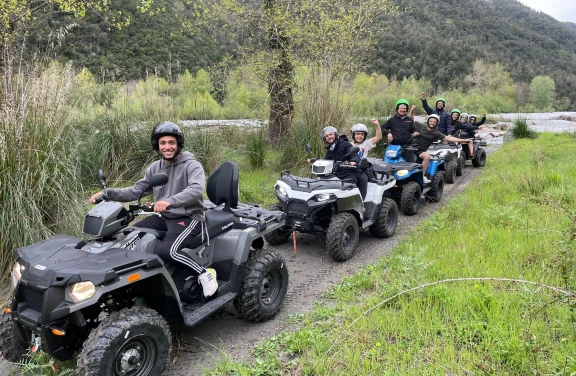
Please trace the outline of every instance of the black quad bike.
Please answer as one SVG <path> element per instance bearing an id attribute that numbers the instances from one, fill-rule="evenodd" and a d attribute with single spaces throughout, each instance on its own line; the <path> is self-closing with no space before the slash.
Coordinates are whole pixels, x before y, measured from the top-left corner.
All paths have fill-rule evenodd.
<path id="1" fill-rule="evenodd" d="M 474 156 L 472 159 L 467 145 L 462 146 L 461 160 L 459 162 L 463 168 L 467 160 L 472 160 L 472 167 L 484 167 L 486 163 L 487 154 L 484 148 L 487 144 L 486 141 L 474 138 L 473 143 L 473 148 Z M 469 138 L 468 133 L 463 130 L 459 130 L 454 133 L 454 137 L 465 138 Z"/>
<path id="2" fill-rule="evenodd" d="M 263 236 L 284 226 L 285 213 L 265 210 L 253 205 L 238 204 L 238 167 L 231 162 L 225 162 L 210 175 L 207 185 L 207 194 L 214 207 L 206 211 L 207 236 L 198 236 L 191 247 L 182 251 L 201 265 L 216 269 L 219 288 L 214 296 L 205 299 L 197 278 L 179 265 L 164 263 L 156 254 L 159 244 L 165 233 L 149 229 L 128 226 L 136 216 L 152 210 L 151 206 L 133 202 L 127 209 L 119 203 L 104 200 L 88 212 L 84 221 L 83 232 L 92 238 L 87 242 L 69 235 L 57 235 L 35 244 L 18 249 L 12 276 L 14 294 L 0 321 L 0 352 L 8 361 L 17 361 L 26 349 L 41 350 L 61 361 L 71 358 L 78 351 L 77 375 L 160 376 L 170 361 L 171 337 L 168 323 L 182 323 L 192 327 L 231 301 L 246 320 L 257 322 L 271 318 L 279 311 L 288 287 L 288 273 L 285 262 L 279 254 L 263 250 Z M 150 180 L 150 186 L 161 186 L 169 180 L 165 174 L 156 174 Z M 99 172 L 100 178 L 106 192 L 103 173 Z"/>
<path id="3" fill-rule="evenodd" d="M 326 239 L 326 245 L 328 252 L 335 261 L 344 261 L 353 257 L 357 248 L 360 230 L 369 230 L 374 237 L 384 238 L 392 236 L 396 231 L 398 210 L 396 203 L 384 193 L 395 185 L 395 180 L 392 174 L 373 171 L 370 166 L 366 166 L 369 179 L 366 198 L 362 199 L 359 189 L 351 180 L 340 179 L 333 174 L 340 169 L 357 169 L 346 162 L 336 162 L 331 160 L 313 159 L 312 170 L 313 179 L 291 175 L 289 171 L 283 171 L 275 184 L 276 194 L 279 201 L 271 209 L 284 211 L 286 215 L 286 226 L 275 231 L 267 233 L 264 237 L 267 242 L 273 245 L 283 244 L 288 240 L 292 231 L 296 231 L 316 235 Z M 352 147 L 347 156 L 359 152 L 359 147 Z M 310 154 L 310 148 L 308 144 L 306 148 Z"/>

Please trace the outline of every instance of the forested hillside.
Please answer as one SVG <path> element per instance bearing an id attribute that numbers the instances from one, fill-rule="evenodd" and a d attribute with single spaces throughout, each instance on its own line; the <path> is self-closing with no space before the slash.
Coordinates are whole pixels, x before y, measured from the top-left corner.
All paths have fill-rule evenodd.
<path id="1" fill-rule="evenodd" d="M 402 12 L 392 19 L 382 23 L 383 28 L 378 37 L 374 60 L 369 66 L 370 71 L 401 77 L 413 74 L 417 77 L 427 77 L 439 88 L 457 87 L 465 75 L 469 73 L 474 60 L 481 59 L 491 63 L 500 62 L 516 81 L 529 82 L 535 75 L 550 75 L 556 82 L 558 97 L 573 98 L 576 91 L 576 34 L 575 30 L 545 14 L 533 11 L 514 0 L 479 1 L 475 0 L 450 0 L 439 2 L 432 2 L 424 0 L 404 0 L 401 6 Z"/>
<path id="2" fill-rule="evenodd" d="M 478 59 L 491 63 L 500 62 L 515 81 L 529 83 L 536 75 L 550 75 L 556 83 L 557 108 L 571 108 L 576 96 L 576 24 L 558 21 L 543 13 L 534 11 L 514 0 L 449 0 L 438 2 L 422 0 L 394 0 L 400 8 L 395 16 L 380 19 L 381 30 L 377 35 L 373 56 L 368 59 L 365 71 L 400 78 L 411 76 L 429 79 L 438 91 L 455 88 L 466 89 L 461 82 L 466 75 L 470 74 L 473 62 Z M 226 55 L 234 55 L 234 41 L 224 32 L 216 36 L 192 35 L 182 31 L 180 19 L 185 18 L 187 10 L 183 2 L 176 0 L 160 0 L 155 2 L 156 10 L 153 15 L 140 13 L 129 1 L 113 0 L 112 8 L 131 18 L 131 24 L 119 30 L 112 28 L 108 22 L 94 15 L 75 21 L 64 18 L 47 20 L 32 41 L 33 45 L 43 48 L 54 43 L 52 51 L 60 61 L 72 60 L 79 66 L 86 66 L 98 77 L 116 80 L 140 79 L 152 73 L 169 78 L 187 69 L 193 72 L 215 65 Z M 75 22 L 60 44 L 47 40 L 50 31 Z"/>

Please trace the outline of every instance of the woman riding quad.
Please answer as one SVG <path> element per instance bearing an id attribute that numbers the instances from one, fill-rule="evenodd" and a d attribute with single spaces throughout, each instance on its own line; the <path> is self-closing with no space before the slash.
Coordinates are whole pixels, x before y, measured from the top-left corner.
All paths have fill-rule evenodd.
<path id="1" fill-rule="evenodd" d="M 451 123 L 453 128 L 455 132 L 461 129 L 465 129 L 465 127 L 459 120 L 461 116 L 461 111 L 456 108 L 451 111 Z M 473 145 L 474 144 L 470 143 L 468 145 L 470 157 L 473 158 Z"/>
<path id="2" fill-rule="evenodd" d="M 376 118 L 372 118 L 371 121 L 376 127 L 376 133 L 375 137 L 371 138 L 367 138 L 368 134 L 368 130 L 366 126 L 360 123 L 353 125 L 350 131 L 352 139 L 352 145 L 360 148 L 359 156 L 363 159 L 366 159 L 370 150 L 376 147 L 376 145 L 382 138 L 382 133 L 380 125 Z"/>

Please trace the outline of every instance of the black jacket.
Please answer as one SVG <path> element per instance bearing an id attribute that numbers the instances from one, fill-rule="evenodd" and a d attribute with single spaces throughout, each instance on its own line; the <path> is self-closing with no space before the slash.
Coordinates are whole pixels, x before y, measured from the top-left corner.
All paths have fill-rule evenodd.
<path id="1" fill-rule="evenodd" d="M 344 160 L 344 157 L 350 150 L 353 146 L 348 140 L 346 135 L 340 135 L 334 143 L 334 147 L 331 145 L 326 146 L 327 151 L 324 159 L 336 161 L 345 161 L 345 160 L 358 163 L 361 160 L 357 153 L 347 157 Z"/>
<path id="2" fill-rule="evenodd" d="M 478 126 L 473 125 L 469 123 L 464 123 L 458 122 L 455 129 L 456 129 L 455 133 L 456 135 L 456 132 L 462 130 L 461 135 L 460 133 L 461 138 L 474 138 L 475 136 L 476 130 L 478 130 Z"/>
<path id="3" fill-rule="evenodd" d="M 407 116 L 402 118 L 397 114 L 388 119 L 381 127 L 383 137 L 387 137 L 388 133 L 391 133 L 393 137 L 391 144 L 396 145 L 405 145 L 411 138 L 413 133 L 417 131 L 414 121 L 411 117 Z"/>

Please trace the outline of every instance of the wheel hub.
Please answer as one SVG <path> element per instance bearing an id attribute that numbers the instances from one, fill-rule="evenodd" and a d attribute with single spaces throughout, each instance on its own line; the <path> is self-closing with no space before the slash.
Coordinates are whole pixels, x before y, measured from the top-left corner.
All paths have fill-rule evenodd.
<path id="1" fill-rule="evenodd" d="M 120 366 L 121 366 L 121 372 L 126 373 L 130 372 L 137 368 L 141 365 L 141 358 L 142 354 L 140 353 L 141 347 L 136 347 L 128 350 L 122 355 Z"/>

